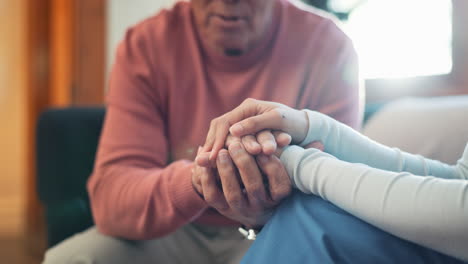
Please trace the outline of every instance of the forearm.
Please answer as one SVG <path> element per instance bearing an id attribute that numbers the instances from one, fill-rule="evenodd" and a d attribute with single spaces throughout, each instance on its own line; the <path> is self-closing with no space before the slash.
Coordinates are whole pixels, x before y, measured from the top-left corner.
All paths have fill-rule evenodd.
<path id="1" fill-rule="evenodd" d="M 109 89 L 106 96 L 107 110 L 96 159 L 94 172 L 88 184 L 91 203 L 96 224 L 101 231 L 107 234 L 132 239 L 147 239 L 162 236 L 197 217 L 205 209 L 206 203 L 194 192 L 191 181 L 191 162 L 181 160 L 168 164 L 170 149 L 168 132 L 169 128 L 166 86 L 161 84 L 156 64 L 160 63 L 153 55 L 154 44 L 146 27 L 130 28 L 118 49 L 109 84 Z"/>
<path id="2" fill-rule="evenodd" d="M 466 247 L 468 240 L 468 182 L 461 180 L 448 180 L 431 177 L 421 177 L 406 173 L 396 173 L 375 169 L 359 164 L 353 164 L 341 161 L 327 154 L 314 149 L 304 150 L 299 147 L 290 147 L 283 153 L 281 157 L 295 186 L 305 193 L 312 193 L 326 199 L 354 215 L 392 234 L 450 255 L 467 260 L 468 254 Z"/>
<path id="3" fill-rule="evenodd" d="M 132 104 L 131 108 L 126 105 L 122 107 L 116 103 L 110 102 L 107 109 L 106 116 L 97 154 L 94 172 L 88 184 L 88 189 L 96 225 L 105 234 L 122 237 L 129 239 L 147 239 L 162 236 L 174 230 L 178 227 L 188 222 L 202 211 L 206 205 L 194 191 L 191 182 L 191 162 L 182 160 L 166 165 L 168 157 L 168 141 L 164 134 L 165 125 L 162 118 L 157 113 L 147 109 L 144 104 Z"/>
<path id="4" fill-rule="evenodd" d="M 109 235 L 131 239 L 141 240 L 164 236 L 197 217 L 207 208 L 206 203 L 194 192 L 191 181 L 191 172 L 192 164 L 184 161 L 177 161 L 165 168 L 144 168 L 128 165 L 115 164 L 105 167 L 96 168 L 88 185 L 95 222 L 100 231 Z"/>
<path id="5" fill-rule="evenodd" d="M 348 126 L 320 113 L 308 110 L 306 110 L 309 120 L 309 130 L 305 139 L 300 145 L 305 145 L 313 141 L 322 141 L 326 152 L 336 157 L 341 160 L 353 163 L 362 163 L 372 167 L 396 172 L 405 171 L 418 175 L 428 175 L 445 178 L 460 178 L 454 167 L 434 160 L 426 159 L 424 157 L 403 152 L 398 149 L 385 146 L 366 137 Z"/>

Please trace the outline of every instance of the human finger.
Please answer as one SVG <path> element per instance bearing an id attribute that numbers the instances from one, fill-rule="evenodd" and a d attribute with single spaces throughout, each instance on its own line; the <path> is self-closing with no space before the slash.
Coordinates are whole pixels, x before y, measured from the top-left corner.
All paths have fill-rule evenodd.
<path id="1" fill-rule="evenodd" d="M 292 138 L 292 142 L 301 142 L 307 134 L 309 126 L 309 120 L 306 112 L 290 108 L 286 106 L 282 106 L 270 110 L 262 114 L 250 117 L 247 118 L 232 125 L 229 130 L 232 135 L 241 137 L 247 134 L 254 134 L 262 130 L 268 129 L 275 130 L 280 130 L 289 134 Z"/>
<path id="2" fill-rule="evenodd" d="M 249 117 L 232 125 L 229 130 L 232 135 L 236 136 L 240 137 L 249 134 L 254 134 L 262 130 L 267 129 L 283 130 L 283 116 L 280 109 L 274 109 L 260 115 Z"/>
<path id="3" fill-rule="evenodd" d="M 276 143 L 278 148 L 287 146 L 290 144 L 291 144 L 292 139 L 290 135 L 282 131 L 281 131 L 276 130 L 272 132 L 275 138 Z"/>
<path id="4" fill-rule="evenodd" d="M 279 159 L 275 156 L 258 155 L 256 158 L 260 168 L 268 180 L 269 191 L 269 195 L 272 202 L 276 204 L 290 194 L 291 190 L 291 182 L 285 168 Z"/>
<path id="5" fill-rule="evenodd" d="M 239 177 L 237 174 L 237 170 L 234 165 L 231 159 L 227 150 L 223 149 L 218 153 L 217 162 L 217 167 L 218 171 L 221 181 L 223 192 L 225 199 L 230 208 L 237 210 L 242 210 L 246 205 L 246 201 L 241 189 L 239 181 Z"/>
<path id="6" fill-rule="evenodd" d="M 205 143 L 204 143 L 202 148 L 202 152 L 208 152 L 212 150 L 215 139 L 215 137 L 214 137 L 217 127 L 217 120 L 216 118 L 212 120 L 211 120 L 207 135 L 205 139 Z"/>
<path id="7" fill-rule="evenodd" d="M 196 165 L 200 166 L 205 167 L 209 165 L 208 162 L 209 153 L 205 152 L 202 152 L 202 148 L 200 145 L 197 150 L 197 155 L 194 160 Z"/>
<path id="8" fill-rule="evenodd" d="M 262 153 L 266 155 L 270 155 L 274 153 L 276 151 L 277 145 L 276 140 L 274 136 L 270 130 L 264 130 L 259 132 L 256 136 L 257 140 L 261 146 L 262 150 Z"/>
<path id="9" fill-rule="evenodd" d="M 248 117 L 260 114 L 269 110 L 275 107 L 281 106 L 281 104 L 276 103 L 257 100 L 250 98 L 244 100 L 240 105 L 229 112 L 219 117 L 214 119 L 210 124 L 210 128 L 208 133 L 203 150 L 206 152 L 208 151 L 212 151 L 210 158 L 212 161 L 216 156 L 217 152 L 222 148 L 225 139 L 229 131 L 229 127 L 233 124 L 242 120 Z"/>
<path id="10" fill-rule="evenodd" d="M 251 135 L 247 135 L 241 138 L 242 142 L 243 145 L 248 153 L 252 155 L 256 155 L 262 152 L 262 146 L 257 142 L 257 138 L 255 136 Z"/>
<path id="11" fill-rule="evenodd" d="M 236 142 L 242 142 L 241 138 L 240 137 L 236 137 L 232 135 L 229 134 L 226 138 L 225 143 L 225 148 L 228 149 L 230 145 Z"/>
<path id="12" fill-rule="evenodd" d="M 215 137 L 211 140 L 213 140 L 212 147 L 209 159 L 214 162 L 216 162 L 216 158 L 219 151 L 220 150 L 225 146 L 225 142 L 228 135 L 229 128 L 232 124 L 226 116 L 225 114 L 217 119 L 216 129 L 214 131 L 212 137 Z"/>
<path id="13" fill-rule="evenodd" d="M 219 150 L 223 147 L 228 133 L 224 133 L 219 131 L 225 131 L 229 128 L 230 124 L 228 123 L 224 115 L 214 119 L 210 122 L 210 126 L 202 150 L 204 152 L 210 152 L 209 159 L 215 163 L 216 161 L 216 156 Z"/>
<path id="14" fill-rule="evenodd" d="M 195 159 L 196 164 L 199 166 L 205 167 L 209 167 L 211 164 L 209 158 L 210 152 L 206 152 L 198 154 L 196 158 Z"/>
<path id="15" fill-rule="evenodd" d="M 233 161 L 236 166 L 238 170 L 245 189 L 247 194 L 249 205 L 255 208 L 259 208 L 263 206 L 267 201 L 267 197 L 263 181 L 263 176 L 262 176 L 254 158 L 249 154 L 248 154 L 240 143 L 234 143 L 229 148 L 229 152 Z"/>
<path id="16" fill-rule="evenodd" d="M 203 152 L 202 147 L 199 147 L 197 152 L 197 156 L 195 158 L 195 163 L 199 166 L 206 167 L 210 167 L 215 168 L 216 166 L 216 162 L 213 162 L 209 160 L 210 152 Z"/>
<path id="17" fill-rule="evenodd" d="M 228 209 L 229 207 L 223 195 L 216 182 L 216 178 L 214 174 L 213 169 L 204 167 L 200 167 L 200 168 L 202 174 L 200 178 L 202 186 L 202 192 L 204 196 L 205 201 L 212 207 L 219 211 L 223 211 Z"/>

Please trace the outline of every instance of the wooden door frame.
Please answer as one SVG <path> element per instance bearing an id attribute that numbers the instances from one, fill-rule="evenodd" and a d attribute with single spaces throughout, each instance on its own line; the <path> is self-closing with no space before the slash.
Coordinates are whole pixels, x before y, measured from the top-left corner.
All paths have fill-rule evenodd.
<path id="1" fill-rule="evenodd" d="M 75 0 L 74 11 L 74 28 L 75 32 L 74 37 L 74 71 L 73 75 L 75 76 L 74 82 L 71 87 L 72 91 L 72 104 L 77 105 L 91 105 L 102 104 L 104 96 L 105 86 L 106 58 L 106 16 L 107 12 L 106 8 L 107 4 L 107 0 Z M 64 0 L 54 0 L 58 2 Z"/>
<path id="2" fill-rule="evenodd" d="M 25 179 L 26 198 L 25 211 L 25 229 L 26 245 L 30 254 L 39 256 L 45 248 L 45 221 L 42 208 L 37 195 L 36 166 L 36 157 L 35 153 L 36 139 L 36 124 L 40 113 L 49 106 L 49 99 L 50 91 L 49 87 L 50 59 L 50 42 L 49 35 L 50 31 L 48 18 L 50 9 L 49 0 L 27 0 L 25 5 L 26 11 L 26 53 L 27 61 L 26 76 L 27 80 L 26 89 L 26 126 L 27 132 L 25 140 L 26 142 L 26 155 L 24 164 L 27 164 Z"/>
<path id="3" fill-rule="evenodd" d="M 51 103 L 58 106 L 75 105 L 94 105 L 103 103 L 105 81 L 106 43 L 106 0 L 49 0 L 51 11 L 50 22 L 51 30 L 50 34 L 51 44 L 51 66 L 50 70 L 51 84 Z"/>
<path id="4" fill-rule="evenodd" d="M 37 196 L 36 155 L 36 129 L 38 118 L 45 109 L 52 107 L 78 105 L 94 105 L 103 103 L 105 68 L 105 56 L 106 0 L 26 0 L 26 48 L 27 66 L 26 70 L 27 82 L 26 102 L 27 112 L 27 134 L 26 139 L 27 153 L 26 162 L 27 166 L 26 185 L 26 224 L 25 228 L 28 245 L 32 251 L 37 251 L 37 244 L 44 244 L 40 240 L 44 240 L 45 222 L 42 207 Z"/>

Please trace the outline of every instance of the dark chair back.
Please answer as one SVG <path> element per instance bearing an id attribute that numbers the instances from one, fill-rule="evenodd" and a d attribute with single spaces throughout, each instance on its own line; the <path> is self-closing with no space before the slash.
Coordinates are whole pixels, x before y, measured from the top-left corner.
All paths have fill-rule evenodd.
<path id="1" fill-rule="evenodd" d="M 86 182 L 92 171 L 98 142 L 105 113 L 104 107 L 85 108 L 71 107 L 60 109 L 51 109 L 44 112 L 40 117 L 37 128 L 37 189 L 40 200 L 44 204 L 47 228 L 48 246 L 53 246 L 66 238 L 93 225 L 93 221 L 89 204 L 89 200 L 86 188 Z"/>

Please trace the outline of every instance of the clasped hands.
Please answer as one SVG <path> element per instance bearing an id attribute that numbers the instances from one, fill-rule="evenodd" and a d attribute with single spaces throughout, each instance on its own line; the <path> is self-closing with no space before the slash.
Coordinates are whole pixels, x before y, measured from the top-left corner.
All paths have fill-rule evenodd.
<path id="1" fill-rule="evenodd" d="M 264 130 L 255 135 L 249 135 L 242 137 L 227 136 L 224 147 L 220 149 L 215 158 L 210 161 L 208 152 L 199 149 L 192 175 L 192 182 L 195 189 L 209 205 L 227 217 L 237 221 L 249 227 L 257 228 L 263 225 L 269 218 L 276 205 L 291 192 L 291 183 L 284 167 L 278 157 L 273 154 L 280 148 L 289 144 L 290 138 L 288 134 Z"/>
<path id="2" fill-rule="evenodd" d="M 204 146 L 198 150 L 197 156 L 192 175 L 192 183 L 194 188 L 207 203 L 222 214 L 249 227 L 256 228 L 263 226 L 270 217 L 276 205 L 291 193 L 291 184 L 290 179 L 279 158 L 282 148 L 292 143 L 300 143 L 307 134 L 309 124 L 307 116 L 304 112 L 290 108 L 281 104 L 250 99 L 246 99 L 239 107 L 215 119 L 211 123 Z"/>

